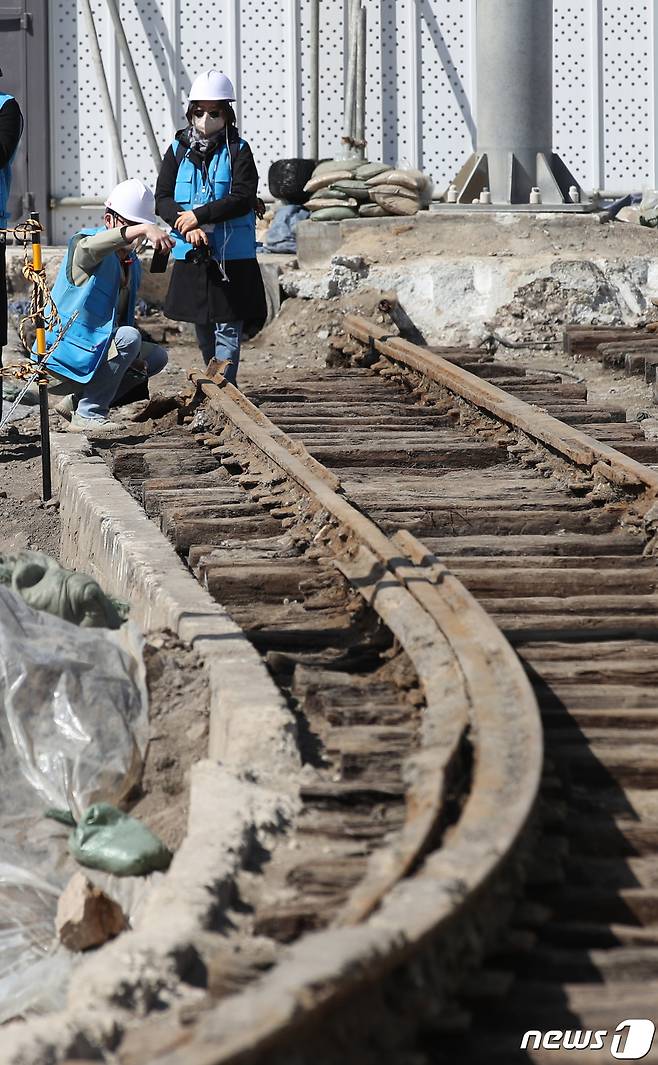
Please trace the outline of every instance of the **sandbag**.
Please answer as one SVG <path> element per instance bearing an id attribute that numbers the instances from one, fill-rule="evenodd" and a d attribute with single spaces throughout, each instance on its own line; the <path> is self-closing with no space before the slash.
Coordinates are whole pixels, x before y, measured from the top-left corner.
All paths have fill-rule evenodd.
<path id="1" fill-rule="evenodd" d="M 387 195 L 394 195 L 409 199 L 419 203 L 419 197 L 417 193 L 403 186 L 382 184 L 377 186 L 371 187 L 369 191 L 371 199 L 374 201 L 374 195 L 379 193 Z"/>
<path id="2" fill-rule="evenodd" d="M 336 170 L 347 171 L 350 175 L 363 164 L 364 160 L 357 158 L 343 159 L 338 160 L 332 159 L 319 162 L 313 172 L 312 176 L 317 177 Z"/>
<path id="3" fill-rule="evenodd" d="M 392 169 L 389 165 L 377 162 L 365 162 L 355 170 L 355 177 L 363 181 L 367 181 L 372 178 L 387 172 Z"/>
<path id="4" fill-rule="evenodd" d="M 128 605 L 108 597 L 91 577 L 63 568 L 59 563 L 44 552 L 26 550 L 13 554 L 0 555 L 0 583 L 11 588 L 32 608 L 50 613 L 82 627 L 118 629 L 128 615 Z"/>
<path id="5" fill-rule="evenodd" d="M 388 213 L 382 206 L 372 203 L 365 204 L 361 204 L 359 208 L 359 215 L 363 217 L 382 217 L 387 215 Z"/>
<path id="6" fill-rule="evenodd" d="M 331 198 L 317 197 L 319 198 L 307 201 L 306 209 L 310 211 L 314 214 L 320 210 L 344 207 L 349 208 L 356 208 L 358 204 L 356 199 L 350 198 L 343 200 L 336 200 Z"/>
<path id="7" fill-rule="evenodd" d="M 351 171 L 337 168 L 337 169 L 326 172 L 318 176 L 314 175 L 304 186 L 304 191 L 308 193 L 312 193 L 341 181 L 350 179 L 352 175 Z"/>
<path id="8" fill-rule="evenodd" d="M 329 199 L 335 201 L 343 201 L 348 200 L 351 198 L 347 192 L 341 191 L 334 186 L 330 186 L 313 193 L 308 202 L 311 203 L 318 199 Z"/>
<path id="9" fill-rule="evenodd" d="M 429 180 L 425 174 L 418 170 L 413 170 L 395 169 L 370 178 L 367 183 L 371 187 L 375 185 L 386 184 L 401 186 L 416 192 L 423 190 Z"/>
<path id="10" fill-rule="evenodd" d="M 359 217 L 356 209 L 341 205 L 321 209 L 313 212 L 311 221 L 336 221 Z"/>
<path id="11" fill-rule="evenodd" d="M 385 191 L 383 187 L 371 192 L 371 197 L 374 202 L 385 209 L 389 214 L 409 216 L 414 215 L 418 212 L 420 205 L 417 197 L 411 197 L 408 195 L 401 195 L 397 187 L 392 187 L 390 191 Z"/>
<path id="12" fill-rule="evenodd" d="M 268 174 L 268 185 L 272 196 L 292 205 L 303 205 L 307 197 L 303 187 L 311 177 L 315 168 L 315 160 L 297 158 L 277 160 L 270 166 Z"/>
<path id="13" fill-rule="evenodd" d="M 69 838 L 69 851 L 80 864 L 120 876 L 137 876 L 168 868 L 173 855 L 160 839 L 138 820 L 131 817 L 109 803 L 99 802 L 89 807 L 83 814 L 75 830 Z"/>
<path id="14" fill-rule="evenodd" d="M 351 197 L 353 197 L 359 202 L 367 202 L 369 199 L 370 190 L 365 182 L 354 180 L 346 180 L 333 184 L 331 188 L 344 193 Z"/>

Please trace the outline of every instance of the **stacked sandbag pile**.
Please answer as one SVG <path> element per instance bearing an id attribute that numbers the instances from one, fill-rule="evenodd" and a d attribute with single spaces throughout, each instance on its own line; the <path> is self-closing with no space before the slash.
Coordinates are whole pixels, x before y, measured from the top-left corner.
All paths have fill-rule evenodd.
<path id="1" fill-rule="evenodd" d="M 311 212 L 311 220 L 322 221 L 339 220 L 360 217 L 370 217 L 414 215 L 421 209 L 430 205 L 433 185 L 430 178 L 417 169 L 394 168 L 384 164 L 356 159 L 322 161 L 318 165 L 303 190 L 310 196 L 304 207 Z"/>

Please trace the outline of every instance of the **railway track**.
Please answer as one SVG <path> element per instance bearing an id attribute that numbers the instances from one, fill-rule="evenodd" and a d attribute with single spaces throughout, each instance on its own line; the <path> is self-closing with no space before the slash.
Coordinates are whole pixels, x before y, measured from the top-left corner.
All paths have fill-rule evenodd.
<path id="1" fill-rule="evenodd" d="M 658 570 L 653 555 L 658 448 L 618 410 L 588 406 L 584 386 L 468 351 L 420 349 L 361 319 L 347 318 L 347 329 L 363 346 L 357 369 L 296 374 L 294 381 L 251 389 L 249 397 L 198 376 L 192 419 L 137 446 L 110 448 L 110 467 L 166 532 L 197 577 L 230 611 L 259 649 L 295 714 L 303 762 L 298 817 L 274 852 L 240 884 L 242 910 L 220 958 L 214 1010 L 145 1058 L 143 1041 L 127 1039 L 118 1060 L 176 1063 L 259 1061 L 406 1061 L 403 1048 L 415 1043 L 416 1060 L 494 1062 L 561 1060 L 561 1051 L 520 1045 L 525 1031 L 613 1030 L 625 1017 L 655 1018 L 658 964 L 657 875 Z"/>

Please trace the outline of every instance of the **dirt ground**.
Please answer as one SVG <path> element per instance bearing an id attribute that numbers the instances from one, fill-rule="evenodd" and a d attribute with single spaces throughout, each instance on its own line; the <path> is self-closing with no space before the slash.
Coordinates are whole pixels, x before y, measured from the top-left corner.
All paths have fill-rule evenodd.
<path id="1" fill-rule="evenodd" d="M 56 505 L 45 506 L 41 501 L 41 470 L 39 424 L 38 415 L 31 415 L 24 420 L 14 424 L 9 433 L 5 430 L 0 436 L 0 553 L 29 549 L 43 550 L 57 559 L 59 552 L 59 538 L 60 534 L 58 509 Z"/>
<path id="2" fill-rule="evenodd" d="M 284 300 L 279 315 L 254 338 L 243 345 L 240 376 L 242 387 L 293 378 L 297 369 L 324 368 L 330 336 L 341 333 L 344 315 L 351 312 L 374 318 L 380 293 L 373 290 L 362 290 L 328 300 L 289 298 Z M 59 539 L 59 520 L 56 505 L 46 506 L 41 502 L 41 483 L 38 417 L 35 413 L 0 435 L 0 552 L 28 548 L 44 550 L 57 558 Z M 626 377 L 622 371 L 603 369 L 596 360 L 584 359 L 578 361 L 558 350 L 517 350 L 500 347 L 495 358 L 568 373 L 575 379 L 587 381 L 591 401 L 616 404 L 626 408 L 628 417 L 647 416 L 646 428 L 651 431 L 651 421 L 656 420 L 658 429 L 658 412 L 651 389 L 640 377 Z M 202 361 L 190 330 L 167 340 L 170 362 L 164 373 L 153 382 L 153 390 L 169 394 L 188 388 L 187 374 L 192 367 L 202 369 Z M 53 413 L 51 419 L 53 430 L 66 428 L 61 419 Z M 148 328 L 155 323 L 168 324 L 159 315 L 145 319 Z"/>
<path id="3" fill-rule="evenodd" d="M 209 691 L 208 676 L 197 653 L 171 633 L 166 631 L 149 634 L 144 650 L 150 705 L 151 735 L 141 785 L 141 793 L 130 813 L 141 820 L 173 850 L 179 846 L 186 833 L 189 807 L 189 767 L 206 756 L 209 719 Z"/>

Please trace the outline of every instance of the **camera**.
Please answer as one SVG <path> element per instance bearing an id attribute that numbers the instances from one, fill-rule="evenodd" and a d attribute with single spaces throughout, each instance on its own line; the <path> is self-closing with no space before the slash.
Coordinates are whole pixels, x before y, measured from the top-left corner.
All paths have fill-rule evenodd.
<path id="1" fill-rule="evenodd" d="M 211 259 L 211 253 L 209 248 L 206 244 L 193 248 L 185 255 L 185 261 L 196 265 L 200 265 L 209 263 Z"/>

